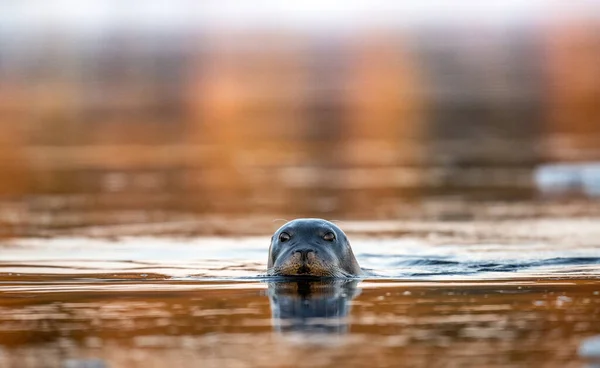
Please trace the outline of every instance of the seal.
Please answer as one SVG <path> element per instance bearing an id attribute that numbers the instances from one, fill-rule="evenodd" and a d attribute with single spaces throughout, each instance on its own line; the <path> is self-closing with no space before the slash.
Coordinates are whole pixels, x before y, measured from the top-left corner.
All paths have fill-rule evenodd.
<path id="1" fill-rule="evenodd" d="M 338 226 L 326 220 L 311 218 L 304 218 L 288 222 L 278 229 L 272 237 L 269 250 L 267 274 L 275 276 L 309 276 L 343 278 L 360 276 L 362 271 L 353 253 L 346 235 Z"/>
<path id="2" fill-rule="evenodd" d="M 273 330 L 283 333 L 293 332 L 296 338 L 296 333 L 307 334 L 309 339 L 314 339 L 314 333 L 342 334 L 347 332 L 349 326 L 347 318 L 351 310 L 351 301 L 362 292 L 358 287 L 359 280 L 346 278 L 326 279 L 320 279 L 316 281 L 312 281 L 302 278 L 297 278 L 292 281 L 276 281 L 268 283 L 268 293 L 271 309 Z"/>

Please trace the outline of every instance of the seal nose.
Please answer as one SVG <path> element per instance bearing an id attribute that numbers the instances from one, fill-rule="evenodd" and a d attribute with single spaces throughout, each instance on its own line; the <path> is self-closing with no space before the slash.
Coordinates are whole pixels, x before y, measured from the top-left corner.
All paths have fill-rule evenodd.
<path id="1" fill-rule="evenodd" d="M 306 261 L 308 258 L 308 254 L 310 253 L 314 253 L 316 252 L 312 249 L 304 248 L 306 249 L 298 249 L 293 252 L 295 253 L 299 253 L 303 261 Z"/>

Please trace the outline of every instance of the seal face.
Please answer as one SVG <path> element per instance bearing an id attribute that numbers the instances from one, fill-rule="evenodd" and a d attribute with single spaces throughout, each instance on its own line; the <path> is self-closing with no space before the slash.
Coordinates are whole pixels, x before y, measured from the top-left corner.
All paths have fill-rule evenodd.
<path id="1" fill-rule="evenodd" d="M 362 272 L 355 258 L 345 233 L 336 225 L 324 219 L 308 219 L 296 219 L 285 224 L 276 231 L 271 239 L 271 244 L 269 250 L 268 268 L 267 272 L 269 275 L 288 276 L 346 277 L 359 276 Z"/>

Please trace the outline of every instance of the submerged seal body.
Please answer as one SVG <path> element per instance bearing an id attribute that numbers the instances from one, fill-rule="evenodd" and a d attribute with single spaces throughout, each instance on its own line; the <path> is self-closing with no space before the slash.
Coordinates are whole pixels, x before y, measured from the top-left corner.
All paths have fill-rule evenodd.
<path id="1" fill-rule="evenodd" d="M 271 244 L 269 250 L 267 274 L 281 276 L 306 276 L 329 277 L 352 277 L 361 275 L 362 271 L 353 253 L 345 233 L 336 225 L 326 220 L 306 218 L 308 219 L 296 219 L 285 224 L 276 231 L 271 239 Z"/>

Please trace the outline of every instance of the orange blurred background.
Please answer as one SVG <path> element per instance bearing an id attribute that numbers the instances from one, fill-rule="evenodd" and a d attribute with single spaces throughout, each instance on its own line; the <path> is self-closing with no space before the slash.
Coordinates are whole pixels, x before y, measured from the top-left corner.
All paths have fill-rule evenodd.
<path id="1" fill-rule="evenodd" d="M 3 6 L 0 42 L 0 223 L 6 235 L 40 235 L 46 230 L 105 224 L 155 223 L 219 215 L 248 217 L 315 216 L 330 218 L 380 219 L 438 215 L 444 206 L 424 208 L 423 203 L 482 203 L 577 198 L 592 202 L 600 193 L 600 21 L 600 4 L 592 2 L 585 6 L 532 2 L 491 2 L 489 7 L 466 1 L 470 11 L 421 7 L 395 6 L 363 13 L 362 2 L 351 2 L 343 16 L 319 16 L 319 7 L 311 2 L 300 12 L 268 1 L 232 9 L 232 2 L 195 4 L 181 0 L 177 11 L 159 8 L 155 0 L 125 10 L 95 1 L 76 2 L 62 1 L 54 8 L 29 1 Z"/>

